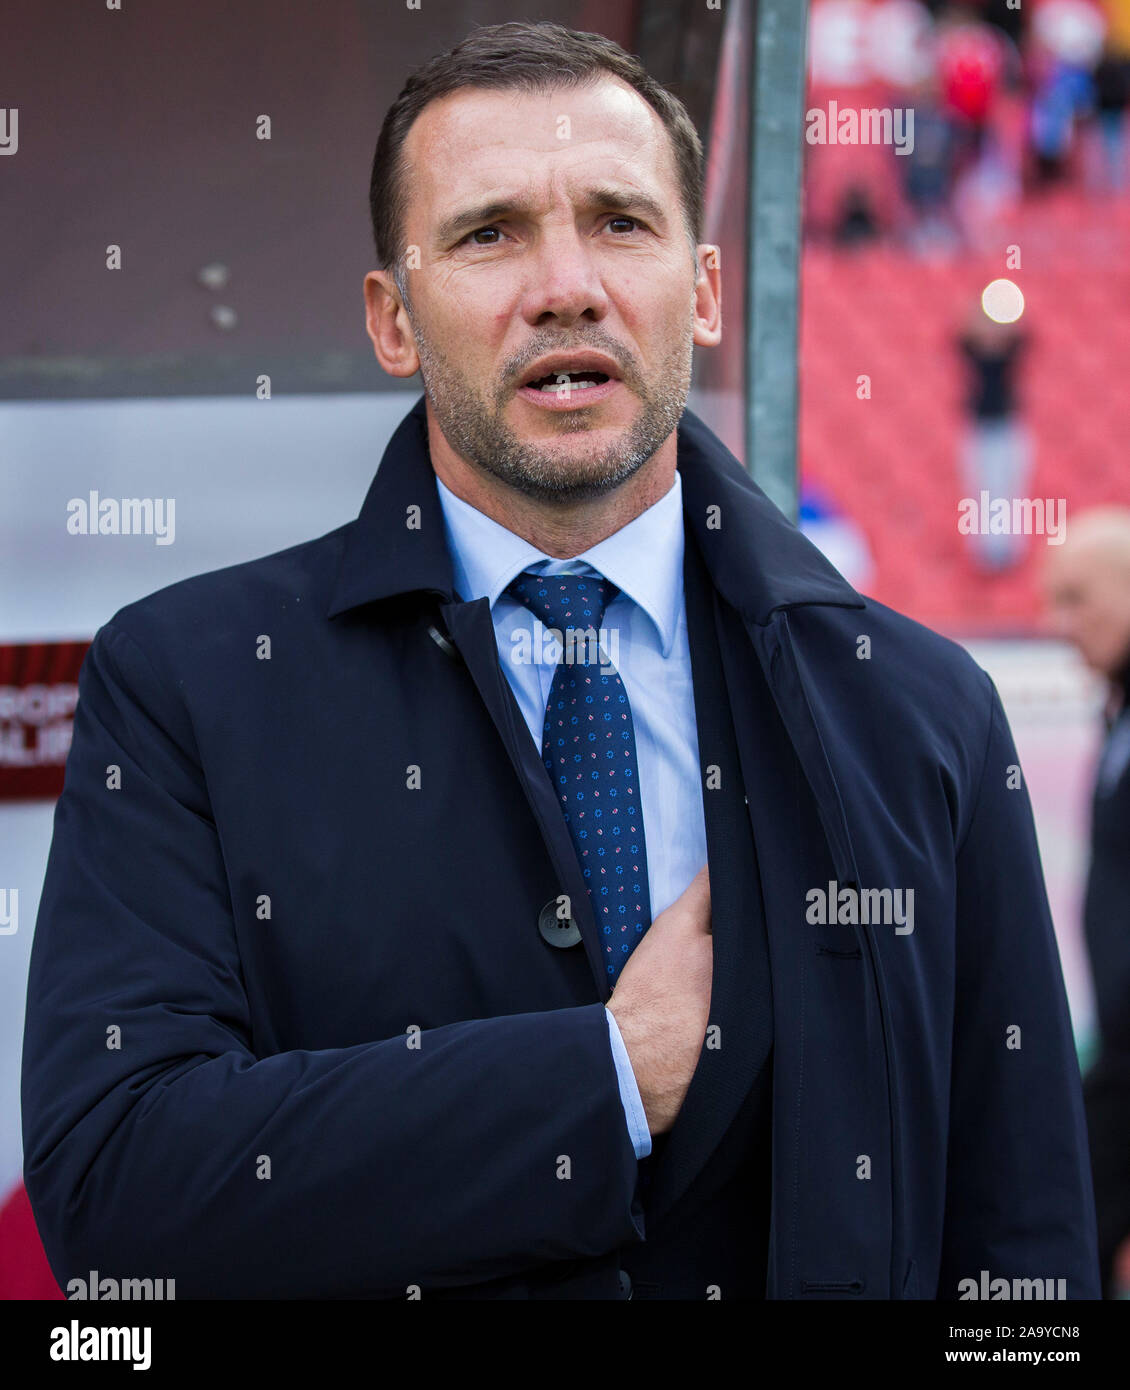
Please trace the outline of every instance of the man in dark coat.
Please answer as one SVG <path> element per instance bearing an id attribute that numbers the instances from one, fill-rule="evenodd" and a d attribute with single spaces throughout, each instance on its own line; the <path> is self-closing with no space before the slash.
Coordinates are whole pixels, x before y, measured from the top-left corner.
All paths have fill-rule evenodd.
<path id="1" fill-rule="evenodd" d="M 1084 907 L 1084 933 L 1094 982 L 1098 1047 L 1083 1082 L 1097 1214 L 1100 1264 L 1105 1296 L 1116 1297 L 1130 1289 L 1130 509 L 1112 506 L 1093 509 L 1074 519 L 1064 544 L 1050 549 L 1044 577 L 1053 623 L 1060 635 L 1076 647 L 1085 664 L 1106 683 L 1105 732 L 1092 798 L 1090 859 Z"/>
<path id="2" fill-rule="evenodd" d="M 686 403 L 693 349 L 721 338 L 717 250 L 701 243 L 701 148 L 684 110 L 613 43 L 546 24 L 485 28 L 414 76 L 384 121 L 371 196 L 380 269 L 365 279 L 369 329 L 380 366 L 398 378 L 422 372 L 426 392 L 392 437 L 357 521 L 278 555 L 179 583 L 122 610 L 98 633 L 87 659 L 33 952 L 24 1061 L 26 1183 L 56 1277 L 173 1277 L 178 1297 L 925 1299 L 1097 1295 L 1093 1204 L 1070 1026 L 1028 802 L 993 685 L 959 648 L 855 592 L 765 497 Z"/>

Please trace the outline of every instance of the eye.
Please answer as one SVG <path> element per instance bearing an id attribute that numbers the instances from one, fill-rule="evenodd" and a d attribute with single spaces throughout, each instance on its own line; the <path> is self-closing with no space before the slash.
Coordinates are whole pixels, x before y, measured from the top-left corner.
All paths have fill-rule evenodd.
<path id="1" fill-rule="evenodd" d="M 468 234 L 463 240 L 466 242 L 486 234 L 500 235 L 500 229 L 496 226 L 490 225 L 476 229 Z M 482 241 L 474 240 L 472 244 L 479 245 L 494 245 L 498 242 Z"/>
<path id="2" fill-rule="evenodd" d="M 616 223 L 625 223 L 629 224 L 627 230 L 630 231 L 637 229 L 642 229 L 643 225 L 638 219 L 624 215 L 615 215 L 609 219 L 608 225 L 610 228 Z"/>

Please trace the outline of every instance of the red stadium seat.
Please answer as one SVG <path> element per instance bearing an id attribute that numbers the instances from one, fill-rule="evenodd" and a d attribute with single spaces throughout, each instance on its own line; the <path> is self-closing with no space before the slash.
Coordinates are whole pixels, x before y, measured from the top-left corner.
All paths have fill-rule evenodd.
<path id="1" fill-rule="evenodd" d="M 65 1297 L 52 1275 L 41 1243 L 25 1188 L 21 1183 L 11 1191 L 0 1210 L 0 1300 L 59 1300 Z"/>

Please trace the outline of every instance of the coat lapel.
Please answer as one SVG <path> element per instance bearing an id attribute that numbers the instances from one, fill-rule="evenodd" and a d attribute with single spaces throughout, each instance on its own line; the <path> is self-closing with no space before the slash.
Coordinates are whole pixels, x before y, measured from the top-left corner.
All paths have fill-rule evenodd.
<path id="1" fill-rule="evenodd" d="M 577 924 L 601 1002 L 606 1001 L 610 993 L 595 920 L 577 854 L 545 768 L 500 663 L 488 600 L 481 598 L 472 602 L 449 602 L 440 611 L 451 638 L 458 649 L 495 724 L 539 828 L 562 890 L 569 897 L 571 917 Z"/>
<path id="2" fill-rule="evenodd" d="M 344 529 L 338 573 L 328 615 L 333 620 L 371 604 L 397 599 L 411 593 L 431 594 L 439 601 L 439 616 L 447 631 L 435 635 L 450 644 L 465 664 L 488 711 L 535 818 L 562 891 L 569 896 L 571 914 L 579 929 L 599 1000 L 607 1000 L 609 992 L 594 916 L 577 857 L 544 767 L 501 666 L 487 600 L 464 601 L 455 593 L 451 560 L 428 445 L 425 402 L 422 396 L 393 434 L 356 522 Z"/>
<path id="3" fill-rule="evenodd" d="M 721 604 L 704 567 L 693 537 L 687 534 L 685 552 L 685 592 L 711 885 L 713 952 L 712 994 L 708 1035 L 680 1114 L 657 1161 L 646 1216 L 651 1230 L 677 1202 L 713 1153 L 769 1058 L 774 1030 L 766 929 L 758 866 L 749 820 L 722 659 Z"/>

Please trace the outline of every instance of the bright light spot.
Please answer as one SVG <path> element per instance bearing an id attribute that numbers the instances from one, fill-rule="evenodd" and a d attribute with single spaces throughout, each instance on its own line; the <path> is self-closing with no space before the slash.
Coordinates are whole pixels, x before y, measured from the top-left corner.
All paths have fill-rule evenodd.
<path id="1" fill-rule="evenodd" d="M 1012 323 L 1019 319 L 1024 311 L 1024 300 L 1022 292 L 1014 282 L 1004 278 L 991 281 L 982 292 L 981 305 L 986 315 L 996 323 Z"/>

